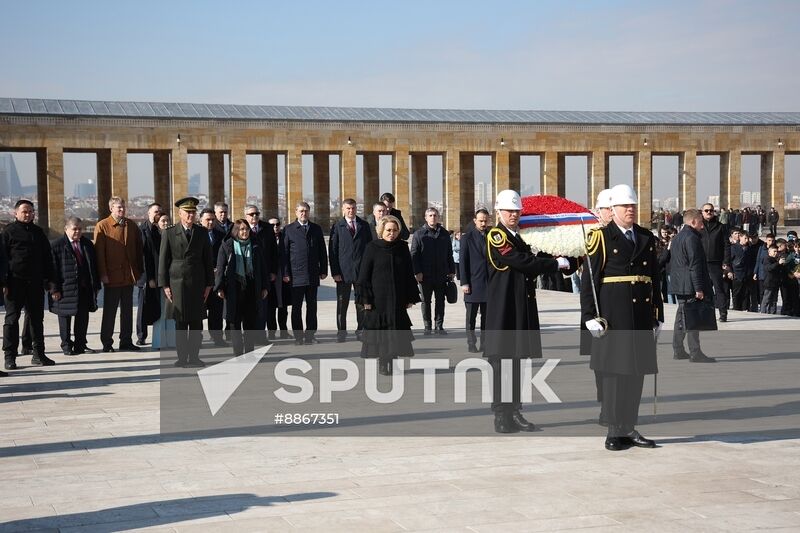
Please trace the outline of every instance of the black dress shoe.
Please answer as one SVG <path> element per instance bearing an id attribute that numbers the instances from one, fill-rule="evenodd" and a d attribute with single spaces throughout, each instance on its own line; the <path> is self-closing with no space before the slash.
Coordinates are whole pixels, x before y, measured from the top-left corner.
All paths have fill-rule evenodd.
<path id="1" fill-rule="evenodd" d="M 723 314 L 725 315 L 720 315 L 719 321 L 722 322 L 727 322 L 727 314 Z"/>
<path id="2" fill-rule="evenodd" d="M 13 370 L 17 369 L 17 366 L 14 360 L 10 360 L 6 359 L 5 362 L 4 366 L 5 370 Z"/>
<path id="3" fill-rule="evenodd" d="M 76 351 L 73 349 L 63 349 L 62 352 L 63 355 L 71 356 L 76 354 Z"/>
<path id="4" fill-rule="evenodd" d="M 174 362 L 174 366 L 183 368 L 186 367 L 186 363 L 183 361 L 179 360 Z"/>
<path id="5" fill-rule="evenodd" d="M 194 368 L 201 368 L 206 366 L 206 363 L 199 359 L 192 359 L 194 360 L 189 360 L 185 365 L 185 367 Z"/>
<path id="6" fill-rule="evenodd" d="M 94 349 L 88 347 L 84 347 L 83 349 L 82 347 L 82 352 L 88 354 L 94 354 L 98 353 L 98 351 Z"/>
<path id="7" fill-rule="evenodd" d="M 446 330 L 442 328 L 437 328 L 434 332 L 434 334 L 439 335 L 446 335 L 448 334 Z"/>
<path id="8" fill-rule="evenodd" d="M 0 377 L 8 377 L 9 374 L 3 371 L 0 371 Z"/>
<path id="9" fill-rule="evenodd" d="M 647 448 L 655 448 L 657 444 L 653 440 L 643 437 L 638 431 L 634 430 L 625 437 L 622 437 L 628 444 L 633 446 Z"/>
<path id="10" fill-rule="evenodd" d="M 289 339 L 293 338 L 291 334 L 287 331 L 285 330 L 281 330 L 280 335 L 280 339 Z"/>
<path id="11" fill-rule="evenodd" d="M 531 432 L 536 430 L 535 425 L 525 419 L 519 410 L 515 410 L 511 415 L 511 419 L 514 425 L 521 431 Z"/>
<path id="12" fill-rule="evenodd" d="M 141 346 L 143 346 L 147 344 L 145 340 L 139 339 L 136 341 L 136 345 Z"/>
<path id="13" fill-rule="evenodd" d="M 468 345 L 468 352 L 471 353 L 479 353 L 479 351 L 476 345 L 472 344 L 470 345 Z"/>
<path id="14" fill-rule="evenodd" d="M 304 340 L 301 338 L 296 338 L 294 342 L 295 345 L 302 345 L 304 344 Z"/>
<path id="15" fill-rule="evenodd" d="M 693 363 L 716 363 L 717 361 L 715 358 L 709 357 L 700 351 L 699 353 L 691 355 L 690 360 Z"/>
<path id="16" fill-rule="evenodd" d="M 428 328 L 424 330 L 424 335 L 428 336 L 433 334 L 432 330 Z"/>
<path id="17" fill-rule="evenodd" d="M 268 334 L 268 340 L 275 340 L 276 338 L 276 332 L 274 331 L 269 331 Z"/>
<path id="18" fill-rule="evenodd" d="M 137 352 L 141 351 L 141 348 L 131 343 L 130 344 L 126 343 L 127 344 L 120 344 L 119 349 L 122 351 L 130 351 Z"/>
<path id="19" fill-rule="evenodd" d="M 108 347 L 103 347 L 102 350 L 103 353 L 112 353 L 116 351 L 112 346 L 106 346 Z"/>
<path id="20" fill-rule="evenodd" d="M 605 448 L 610 451 L 620 451 L 628 449 L 630 446 L 627 439 L 622 437 L 607 437 L 605 443 Z"/>
<path id="21" fill-rule="evenodd" d="M 44 354 L 37 354 L 32 357 L 31 362 L 32 366 L 51 366 L 55 365 L 55 361 L 49 358 Z"/>
<path id="22" fill-rule="evenodd" d="M 682 352 L 674 353 L 673 358 L 673 359 L 678 360 L 685 360 L 690 358 L 690 355 L 684 351 Z"/>
<path id="23" fill-rule="evenodd" d="M 25 348 L 23 347 L 21 353 L 19 354 L 23 356 L 32 355 L 34 353 L 32 348 Z"/>
<path id="24" fill-rule="evenodd" d="M 347 340 L 346 336 L 338 335 L 337 336 L 336 342 L 339 343 L 345 343 Z"/>
<path id="25" fill-rule="evenodd" d="M 308 345 L 315 344 L 319 344 L 320 340 L 313 336 L 309 336 L 311 337 L 306 337 L 304 343 Z"/>
<path id="26" fill-rule="evenodd" d="M 216 338 L 218 339 L 214 339 L 213 343 L 215 347 L 226 347 L 229 345 L 221 338 Z"/>
<path id="27" fill-rule="evenodd" d="M 393 371 L 393 363 L 391 359 L 380 359 L 379 362 L 379 374 L 386 376 L 392 375 Z"/>
<path id="28" fill-rule="evenodd" d="M 505 413 L 495 413 L 495 418 L 494 422 L 495 432 L 500 433 L 515 433 L 520 431 L 520 429 L 513 421 L 510 415 Z"/>

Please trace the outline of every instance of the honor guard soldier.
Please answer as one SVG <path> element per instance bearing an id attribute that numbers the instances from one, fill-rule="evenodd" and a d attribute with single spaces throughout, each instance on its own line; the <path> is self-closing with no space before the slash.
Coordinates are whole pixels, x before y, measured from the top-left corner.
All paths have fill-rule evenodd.
<path id="1" fill-rule="evenodd" d="M 174 319 L 176 323 L 176 339 L 177 361 L 174 366 L 187 367 L 201 367 L 206 365 L 199 359 L 199 351 L 202 340 L 203 321 L 206 317 L 205 302 L 214 283 L 214 266 L 212 261 L 211 246 L 206 229 L 195 223 L 198 199 L 193 197 L 184 197 L 173 204 L 179 209 L 180 223 L 167 228 L 162 235 L 158 270 L 159 282 L 169 303 L 166 308 L 167 319 Z"/>
<path id="2" fill-rule="evenodd" d="M 488 359 L 493 371 L 493 398 L 492 409 L 495 415 L 495 431 L 501 433 L 535 430 L 535 426 L 524 418 L 520 412 L 520 358 L 542 358 L 538 309 L 536 300 L 535 283 L 537 276 L 544 273 L 551 273 L 575 268 L 575 263 L 564 258 L 548 258 L 538 257 L 532 253 L 530 246 L 523 241 L 519 233 L 521 202 L 519 194 L 512 190 L 505 190 L 498 193 L 494 210 L 499 213 L 500 222 L 487 233 L 488 283 L 487 294 L 493 296 L 487 300 L 486 312 L 487 316 L 484 355 Z M 502 359 L 511 359 L 512 402 L 502 402 L 501 387 L 502 381 Z"/>
<path id="3" fill-rule="evenodd" d="M 663 306 L 659 289 L 659 269 L 656 250 L 656 238 L 651 232 L 635 224 L 638 200 L 631 186 L 621 184 L 611 189 L 613 219 L 607 226 L 591 231 L 587 240 L 587 252 L 589 263 L 583 274 L 581 288 L 582 319 L 594 338 L 591 353 L 591 368 L 602 375 L 602 411 L 608 422 L 608 434 L 604 447 L 613 451 L 626 449 L 632 446 L 654 448 L 655 442 L 643 437 L 635 430 L 641 398 L 644 375 L 657 373 L 656 338 L 663 321 Z"/>

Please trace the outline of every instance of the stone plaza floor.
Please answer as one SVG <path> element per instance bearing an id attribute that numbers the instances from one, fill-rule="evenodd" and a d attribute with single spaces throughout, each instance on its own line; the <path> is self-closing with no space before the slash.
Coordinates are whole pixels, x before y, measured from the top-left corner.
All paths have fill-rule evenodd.
<path id="1" fill-rule="evenodd" d="M 467 437 L 305 437 L 249 435 L 207 438 L 179 438 L 159 433 L 159 353 L 149 350 L 68 357 L 60 354 L 56 317 L 46 312 L 45 328 L 48 353 L 58 364 L 50 368 L 29 367 L 29 357 L 19 357 L 20 368 L 0 382 L 0 531 L 371 531 L 463 531 L 482 532 L 579 530 L 602 531 L 741 531 L 767 528 L 800 531 L 800 430 L 760 435 L 747 428 L 718 437 L 692 434 L 658 438 L 659 448 L 608 452 L 603 447 L 605 430 L 597 426 L 596 436 L 545 437 L 522 434 Z M 540 317 L 544 328 L 578 322 L 576 295 L 539 290 Z M 721 329 L 800 330 L 800 320 L 733 312 Z M 320 329 L 335 329 L 332 281 L 325 281 L 319 311 Z M 455 332 L 463 328 L 464 306 L 447 305 L 445 327 Z M 100 312 L 91 315 L 89 345 L 99 349 Z M 659 361 L 668 364 L 672 355 L 669 345 L 659 345 Z M 419 305 L 410 312 L 415 328 L 421 325 Z M 676 306 L 667 306 L 667 328 L 671 328 Z M 716 368 L 731 367 L 729 358 L 722 357 Z"/>

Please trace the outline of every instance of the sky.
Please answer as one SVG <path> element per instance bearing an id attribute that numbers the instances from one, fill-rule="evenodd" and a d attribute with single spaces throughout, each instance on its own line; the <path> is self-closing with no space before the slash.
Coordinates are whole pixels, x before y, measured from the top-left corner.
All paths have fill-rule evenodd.
<path id="1" fill-rule="evenodd" d="M 141 1 L 123 4 L 94 1 L 2 1 L 2 30 L 0 34 L 0 96 L 10 97 L 325 106 L 628 111 L 799 111 L 800 77 L 796 53 L 800 46 L 800 1 L 596 2 L 506 1 L 494 4 L 469 0 L 452 1 L 352 2 Z M 677 187 L 675 162 L 654 160 L 654 197 L 672 196 Z M 150 164 L 135 157 L 128 163 L 132 195 L 152 189 Z M 698 161 L 698 198 L 719 192 L 716 161 Z M 94 174 L 93 163 L 79 157 L 67 165 L 65 190 Z M 584 162 L 568 161 L 568 195 L 581 195 Z M 800 162 L 787 158 L 787 188 L 800 193 Z M 630 163 L 612 162 L 611 181 L 630 181 Z M 743 161 L 743 185 L 757 183 L 758 165 Z M 30 162 L 15 157 L 24 181 L 30 176 Z M 435 160 L 431 172 L 431 194 L 439 193 Z M 491 171 L 480 161 L 475 165 L 478 177 Z M 190 170 L 207 175 L 202 163 L 190 163 Z M 255 175 L 258 161 L 248 161 L 248 173 Z M 382 182 L 389 179 L 389 165 L 382 165 Z"/>

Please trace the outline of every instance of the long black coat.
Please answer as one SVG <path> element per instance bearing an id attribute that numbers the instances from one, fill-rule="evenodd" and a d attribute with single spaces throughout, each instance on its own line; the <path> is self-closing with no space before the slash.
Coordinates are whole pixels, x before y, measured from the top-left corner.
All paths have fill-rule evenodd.
<path id="1" fill-rule="evenodd" d="M 422 282 L 428 284 L 441 284 L 447 282 L 449 273 L 455 275 L 455 265 L 453 258 L 452 245 L 448 231 L 439 223 L 434 230 L 426 224 L 412 234 L 411 255 L 415 275 L 422 272 L 423 278 Z"/>
<path id="2" fill-rule="evenodd" d="M 615 223 L 611 222 L 606 227 L 594 230 L 589 235 L 587 246 L 600 308 L 598 314 L 608 321 L 609 331 L 604 337 L 592 339 L 591 369 L 611 374 L 640 375 L 657 373 L 656 346 L 653 330 L 655 323 L 664 321 L 655 235 L 637 225 L 633 226 L 636 245 L 630 242 Z M 583 274 L 581 285 L 581 299 L 582 321 L 586 322 L 598 317 L 587 267 Z M 648 276 L 652 282 L 619 282 L 603 281 L 614 276 L 631 276 Z"/>
<path id="3" fill-rule="evenodd" d="M 277 236 L 273 235 L 273 240 L 276 244 L 276 249 L 278 264 L 278 269 L 275 280 L 271 282 L 268 297 L 268 305 L 274 308 L 282 308 L 291 306 L 291 283 L 283 282 L 283 276 L 288 274 L 286 270 L 287 266 L 284 262 L 285 249 L 284 246 L 284 232 L 280 231 Z"/>
<path id="4" fill-rule="evenodd" d="M 143 251 L 144 259 L 144 270 L 137 285 L 141 287 L 145 287 L 142 315 L 142 320 L 145 325 L 151 325 L 157 321 L 160 317 L 161 311 L 161 296 L 162 290 L 158 285 L 158 269 L 161 240 L 161 233 L 159 229 L 145 222 L 141 227 L 142 233 Z M 148 282 L 152 280 L 156 281 L 156 288 L 150 288 Z"/>
<path id="5" fill-rule="evenodd" d="M 90 240 L 84 237 L 80 237 L 80 245 L 84 263 L 80 268 L 70 240 L 65 235 L 51 242 L 53 282 L 56 291 L 61 293 L 61 299 L 55 302 L 48 292 L 49 310 L 59 316 L 74 316 L 78 311 L 78 305 L 80 282 L 80 275 L 84 275 L 84 282 L 91 291 L 90 311 L 97 310 L 96 295 L 102 286 L 97 268 L 97 260 L 94 245 Z"/>
<path id="6" fill-rule="evenodd" d="M 343 218 L 333 225 L 331 229 L 328 250 L 328 254 L 330 265 L 331 276 L 342 276 L 342 280 L 347 283 L 353 283 L 357 281 L 361 262 L 366 247 L 373 239 L 373 234 L 367 222 L 357 216 L 354 221 L 355 227 L 355 235 L 351 234 L 345 218 Z"/>
<path id="7" fill-rule="evenodd" d="M 184 322 L 203 321 L 206 317 L 206 308 L 203 296 L 205 288 L 214 286 L 214 266 L 211 255 L 211 247 L 205 228 L 196 223 L 193 227 L 191 241 L 187 240 L 182 224 L 177 224 L 166 229 L 162 234 L 159 258 L 159 286 L 172 288 L 173 302 L 166 306 L 166 318 Z"/>
<path id="8" fill-rule="evenodd" d="M 367 245 L 363 258 L 358 280 L 360 286 L 359 303 L 372 306 L 371 310 L 365 311 L 364 325 L 365 329 L 362 356 L 369 357 L 413 356 L 411 345 L 413 338 L 410 329 L 412 325 L 407 312 L 407 305 L 420 302 L 419 292 L 412 268 L 411 257 L 406 242 L 399 239 L 395 241 L 374 240 Z M 385 331 L 389 333 L 374 334 L 374 331 Z"/>
<path id="9" fill-rule="evenodd" d="M 477 229 L 474 229 L 462 236 L 459 254 L 460 285 L 470 285 L 471 293 L 464 295 L 464 303 L 481 303 L 487 301 L 488 273 L 487 247 L 486 236 Z"/>
<path id="10" fill-rule="evenodd" d="M 261 254 L 268 274 L 277 274 L 280 267 L 279 258 L 279 254 L 274 236 L 274 229 L 273 225 L 263 221 L 259 221 L 257 225 L 258 231 L 253 233 L 251 227 L 251 238 L 261 247 Z M 231 238 L 230 231 L 225 239 Z"/>
<path id="11" fill-rule="evenodd" d="M 702 291 L 710 300 L 713 296 L 713 288 L 709 274 L 704 251 L 699 233 L 689 225 L 685 225 L 672 241 L 670 250 L 671 288 L 673 294 L 693 297 L 695 292 Z"/>
<path id="12" fill-rule="evenodd" d="M 541 358 L 542 354 L 538 310 L 535 287 L 536 277 L 544 273 L 557 272 L 559 268 L 558 261 L 553 258 L 538 257 L 533 254 L 529 245 L 524 242 L 519 235 L 514 235 L 500 223 L 487 234 L 489 264 L 488 269 L 488 292 L 491 296 L 487 302 L 487 312 L 484 357 Z"/>
<path id="13" fill-rule="evenodd" d="M 321 227 L 316 223 L 308 222 L 309 227 L 307 233 L 299 222 L 295 222 L 284 227 L 284 248 L 285 254 L 283 258 L 284 272 L 290 276 L 290 282 L 293 287 L 310 286 L 320 286 L 320 276 L 328 274 L 327 252 Z"/>
<path id="14" fill-rule="evenodd" d="M 215 293 L 221 289 L 225 292 L 225 320 L 232 322 L 242 320 L 240 305 L 238 301 L 242 290 L 236 275 L 236 262 L 233 239 L 228 239 L 220 246 L 217 258 L 214 288 Z M 260 301 L 262 289 L 270 289 L 270 276 L 266 270 L 261 245 L 253 240 L 252 256 L 253 268 L 253 289 L 257 295 L 256 299 Z"/>

